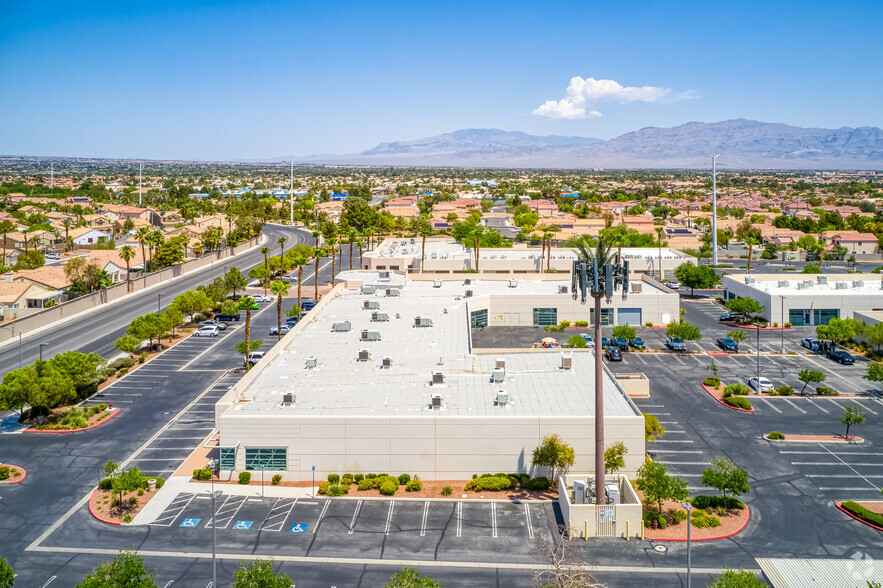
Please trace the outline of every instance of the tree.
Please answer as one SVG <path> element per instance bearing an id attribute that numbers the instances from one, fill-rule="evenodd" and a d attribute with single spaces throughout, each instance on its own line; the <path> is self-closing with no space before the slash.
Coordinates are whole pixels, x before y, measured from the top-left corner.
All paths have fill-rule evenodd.
<path id="1" fill-rule="evenodd" d="M 660 462 L 652 461 L 643 464 L 637 471 L 637 488 L 643 492 L 645 503 L 656 503 L 658 513 L 662 513 L 662 503 L 666 500 L 684 500 L 687 495 L 686 482 L 675 476 L 668 476 L 666 466 Z"/>
<path id="2" fill-rule="evenodd" d="M 614 327 L 612 331 L 612 336 L 615 338 L 620 338 L 630 340 L 634 339 L 636 335 L 636 329 L 632 327 L 627 324 L 622 324 Z"/>
<path id="3" fill-rule="evenodd" d="M 725 570 L 722 575 L 715 579 L 712 583 L 707 585 L 707 588 L 767 588 L 767 583 L 757 578 L 754 573 L 742 569 L 738 570 Z"/>
<path id="4" fill-rule="evenodd" d="M 234 299 L 238 290 L 243 290 L 247 287 L 248 281 L 246 277 L 242 275 L 239 269 L 235 267 L 228 270 L 224 277 L 225 288 L 227 292 L 232 292 Z"/>
<path id="5" fill-rule="evenodd" d="M 623 442 L 618 441 L 606 449 L 604 453 L 605 467 L 606 472 L 612 474 L 625 467 L 624 455 L 628 453 L 628 449 Z"/>
<path id="6" fill-rule="evenodd" d="M 801 271 L 802 274 L 821 274 L 820 264 L 818 263 L 807 263 Z"/>
<path id="7" fill-rule="evenodd" d="M 712 288 L 717 281 L 717 275 L 714 269 L 708 266 L 699 265 L 695 265 L 691 263 L 682 263 L 675 270 L 675 276 L 680 283 L 685 286 L 691 288 L 691 296 L 693 296 L 695 288 L 705 289 Z"/>
<path id="8" fill-rule="evenodd" d="M 670 338 L 679 338 L 688 341 L 696 341 L 701 340 L 702 337 L 699 328 L 680 319 L 678 322 L 673 322 L 669 323 L 666 329 L 666 336 Z"/>
<path id="9" fill-rule="evenodd" d="M 231 588 L 290 588 L 293 584 L 292 580 L 280 571 L 278 574 L 273 571 L 273 559 L 269 560 L 256 560 L 250 563 L 240 562 L 238 570 L 235 572 Z"/>
<path id="10" fill-rule="evenodd" d="M 22 270 L 37 269 L 45 265 L 45 256 L 40 252 L 36 250 L 29 251 L 20 253 L 14 267 L 15 270 Z"/>
<path id="11" fill-rule="evenodd" d="M 146 250 L 146 245 L 149 241 L 150 229 L 146 227 L 139 227 L 136 232 L 136 238 L 140 245 L 142 250 L 142 272 L 147 272 L 148 270 Z"/>
<path id="12" fill-rule="evenodd" d="M 746 269 L 746 273 L 750 275 L 751 268 L 751 264 L 753 253 L 753 248 L 761 243 L 760 238 L 749 237 L 745 239 L 745 241 L 749 248 L 747 264 Z"/>
<path id="13" fill-rule="evenodd" d="M 114 342 L 114 346 L 126 353 L 133 354 L 141 347 L 142 339 L 129 335 L 125 335 Z"/>
<path id="14" fill-rule="evenodd" d="M 645 420 L 645 441 L 649 441 L 661 438 L 661 437 L 665 436 L 666 432 L 665 426 L 660 423 L 658 417 L 646 413 L 642 413 Z"/>
<path id="15" fill-rule="evenodd" d="M 388 583 L 384 585 L 384 588 L 439 588 L 442 586 L 441 582 L 432 579 L 427 576 L 421 576 L 414 568 L 404 568 L 393 575 Z"/>
<path id="16" fill-rule="evenodd" d="M 879 382 L 883 381 L 883 362 L 875 362 L 873 361 L 868 363 L 866 370 L 866 372 L 862 377 L 868 381 Z"/>
<path id="17" fill-rule="evenodd" d="M 303 267 L 308 261 L 307 257 L 300 255 L 295 255 L 292 259 L 292 265 L 297 268 L 297 303 L 299 307 L 302 302 L 301 292 L 302 284 Z"/>
<path id="18" fill-rule="evenodd" d="M 847 319 L 831 318 L 828 324 L 817 325 L 816 332 L 819 339 L 832 341 L 835 345 L 841 341 L 847 341 L 853 338 L 856 334 L 856 330 L 855 325 L 851 319 Z"/>
<path id="19" fill-rule="evenodd" d="M 580 335 L 574 335 L 567 339 L 565 346 L 569 348 L 586 348 L 587 344 L 586 340 Z"/>
<path id="20" fill-rule="evenodd" d="M 134 258 L 135 254 L 135 249 L 127 244 L 120 249 L 118 253 L 121 259 L 125 261 L 126 265 L 127 291 L 128 292 L 132 291 L 131 290 L 130 261 Z"/>
<path id="21" fill-rule="evenodd" d="M 70 351 L 53 356 L 47 363 L 61 375 L 69 379 L 76 389 L 80 389 L 98 376 L 99 370 L 103 370 L 107 363 L 106 359 L 94 353 L 84 353 L 76 351 Z"/>
<path id="22" fill-rule="evenodd" d="M 35 388 L 38 384 L 38 378 L 37 371 L 31 366 L 25 366 L 19 369 L 10 371 L 4 374 L 2 382 L 0 385 L 0 409 L 18 409 L 20 412 L 20 418 L 23 418 L 23 408 L 28 402 L 28 396 L 31 390 Z"/>
<path id="23" fill-rule="evenodd" d="M 235 348 L 237 353 L 244 355 L 246 363 L 247 364 L 248 355 L 252 352 L 257 351 L 262 344 L 262 340 L 249 340 L 247 341 L 241 341 L 237 343 Z"/>
<path id="24" fill-rule="evenodd" d="M 269 248 L 264 246 L 260 251 L 264 256 L 264 279 L 262 283 L 264 291 L 264 295 L 267 296 L 267 285 L 269 281 L 270 274 L 269 263 L 269 256 L 268 258 Z"/>
<path id="25" fill-rule="evenodd" d="M 200 291 L 188 290 L 175 297 L 171 307 L 176 309 L 181 312 L 190 316 L 190 321 L 194 322 L 194 316 L 199 313 L 206 313 L 210 311 L 212 307 L 212 302 L 204 291 Z"/>
<path id="26" fill-rule="evenodd" d="M 804 385 L 799 394 L 803 395 L 809 382 L 820 383 L 826 380 L 826 376 L 823 372 L 806 368 L 801 370 L 798 375 L 799 380 L 804 383 Z"/>
<path id="27" fill-rule="evenodd" d="M 111 562 L 102 563 L 81 582 L 76 588 L 157 588 L 154 578 L 155 573 L 148 573 L 143 559 L 134 552 L 120 551 L 119 555 Z"/>
<path id="28" fill-rule="evenodd" d="M 123 499 L 125 492 L 134 492 L 143 487 L 144 481 L 144 476 L 137 467 L 133 467 L 126 470 L 118 471 L 117 475 L 113 478 L 112 489 L 115 493 L 119 494 L 121 507 L 123 504 Z"/>
<path id="29" fill-rule="evenodd" d="M 152 313 L 135 318 L 127 329 L 127 334 L 139 339 L 141 341 L 148 340 L 149 346 L 153 346 L 153 340 L 161 338 L 169 330 L 166 326 L 165 321 L 160 317 Z"/>
<path id="30" fill-rule="evenodd" d="M 328 256 L 324 248 L 317 247 L 312 250 L 312 255 L 314 259 L 314 300 L 319 301 L 318 289 L 319 285 L 319 267 L 320 259 Z M 361 266 L 361 253 L 362 241 L 359 239 L 360 259 L 360 268 Z"/>
<path id="31" fill-rule="evenodd" d="M 548 562 L 545 569 L 535 572 L 533 578 L 535 586 L 539 588 L 605 588 L 605 585 L 598 583 L 592 574 L 590 568 L 584 563 L 580 557 L 570 558 L 569 553 L 572 543 L 565 540 L 549 542 L 543 538 L 542 548 Z"/>
<path id="32" fill-rule="evenodd" d="M 754 317 L 750 315 L 758 314 L 763 311 L 764 306 L 754 299 L 749 297 L 739 297 L 728 300 L 724 304 L 724 306 L 731 311 L 737 313 L 750 320 Z"/>
<path id="33" fill-rule="evenodd" d="M 281 334 L 282 300 L 283 296 L 288 294 L 290 286 L 287 282 L 280 280 L 272 283 L 270 288 L 271 292 L 277 296 L 277 319 L 278 333 L 277 331 L 278 339 L 276 340 L 281 340 L 282 332 Z"/>
<path id="34" fill-rule="evenodd" d="M 732 331 L 728 331 L 726 335 L 738 344 L 747 339 L 747 336 L 743 330 L 739 329 Z"/>
<path id="35" fill-rule="evenodd" d="M 15 576 L 13 568 L 7 562 L 6 558 L 0 558 L 0 588 L 12 588 L 14 585 L 14 580 Z"/>
<path id="36" fill-rule="evenodd" d="M 847 406 L 845 408 L 844 416 L 839 419 L 842 424 L 846 425 L 846 431 L 845 436 L 847 440 L 849 437 L 849 430 L 852 425 L 859 426 L 864 425 L 867 418 L 867 413 L 864 409 Z"/>
<path id="37" fill-rule="evenodd" d="M 33 415 L 33 408 L 39 408 L 38 414 L 43 415 L 44 409 L 51 409 L 63 402 L 68 402 L 76 399 L 76 390 L 73 384 L 67 377 L 49 364 L 42 366 L 37 374 L 36 385 L 27 392 L 27 403 L 31 405 Z"/>
<path id="38" fill-rule="evenodd" d="M 727 495 L 739 496 L 749 491 L 747 470 L 738 468 L 735 463 L 725 457 L 721 456 L 711 461 L 711 467 L 703 470 L 702 475 L 702 483 L 707 486 L 718 490 L 723 496 L 726 502 Z"/>
<path id="39" fill-rule="evenodd" d="M 247 359 L 247 354 L 257 349 L 252 347 L 251 336 L 251 312 L 254 302 L 252 298 L 248 296 L 244 296 L 239 300 L 238 309 L 246 311 L 245 329 L 245 337 L 244 346 L 246 358 L 246 371 L 250 370 L 250 365 Z"/>
<path id="40" fill-rule="evenodd" d="M 280 246 L 280 254 L 281 270 L 284 275 L 286 269 L 285 262 L 285 256 L 284 245 L 287 239 L 284 237 L 278 237 L 277 242 Z M 243 288 L 244 290 L 244 285 Z"/>
<path id="41" fill-rule="evenodd" d="M 184 323 L 183 314 L 179 309 L 171 305 L 162 315 L 165 320 L 167 325 L 171 328 L 170 341 L 176 334 L 176 329 Z"/>
<path id="42" fill-rule="evenodd" d="M 534 450 L 533 455 L 532 464 L 536 466 L 549 468 L 550 472 L 550 478 L 555 485 L 557 485 L 559 475 L 564 474 L 575 461 L 575 453 L 572 447 L 563 441 L 557 434 L 544 437 L 541 445 Z"/>

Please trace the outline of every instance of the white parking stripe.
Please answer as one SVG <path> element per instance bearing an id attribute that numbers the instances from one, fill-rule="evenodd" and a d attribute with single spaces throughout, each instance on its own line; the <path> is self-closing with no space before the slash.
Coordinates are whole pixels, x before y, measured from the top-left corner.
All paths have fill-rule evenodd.
<path id="1" fill-rule="evenodd" d="M 866 410 L 872 414 L 877 415 L 878 413 L 871 408 L 860 403 L 856 400 L 851 398 L 848 398 L 844 400 L 846 400 L 853 403 L 861 408 Z"/>
<path id="2" fill-rule="evenodd" d="M 792 401 L 788 398 L 783 398 L 783 401 L 787 403 L 800 412 L 806 415 L 806 411 L 799 407 Z"/>
<path id="3" fill-rule="evenodd" d="M 648 449 L 647 451 L 651 453 L 661 453 L 684 454 L 701 454 L 703 451 L 695 450 L 678 450 L 656 449 Z"/>
<path id="4" fill-rule="evenodd" d="M 819 444 L 820 447 L 828 452 L 832 456 L 840 461 L 856 474 L 864 480 L 871 486 L 876 489 L 879 487 L 863 476 L 856 470 L 844 461 L 838 456 L 832 452 L 823 445 Z M 883 476 L 871 476 L 874 477 L 883 477 Z"/>
<path id="5" fill-rule="evenodd" d="M 348 532 L 348 534 L 353 534 L 355 525 L 357 521 L 358 517 L 363 501 L 359 500 L 356 506 L 351 522 Z"/>
<path id="6" fill-rule="evenodd" d="M 395 502 L 393 499 L 390 503 L 384 534 L 388 536 L 390 529 L 392 516 L 393 514 Z"/>
<path id="7" fill-rule="evenodd" d="M 420 537 L 425 536 L 426 530 L 426 525 L 428 518 L 430 503 L 429 501 L 425 501 L 424 510 L 422 519 Z"/>
<path id="8" fill-rule="evenodd" d="M 330 500 L 326 500 L 322 510 L 314 526 L 313 530 L 313 534 L 317 533 L 319 527 L 327 511 L 330 504 Z"/>
<path id="9" fill-rule="evenodd" d="M 457 515 L 457 519 L 456 536 L 461 538 L 462 528 L 462 509 L 463 503 L 458 501 L 456 511 Z"/>
<path id="10" fill-rule="evenodd" d="M 661 439 L 657 439 L 650 442 L 661 443 L 694 443 L 694 440 L 673 440 Z"/>
<path id="11" fill-rule="evenodd" d="M 492 522 L 492 537 L 497 539 L 497 527 L 496 506 L 496 502 L 492 502 L 491 504 L 492 510 L 491 508 Z"/>
<path id="12" fill-rule="evenodd" d="M 843 467 L 843 463 L 837 462 L 792 462 L 793 465 L 827 466 Z M 860 467 L 883 467 L 883 463 L 879 462 L 874 463 L 850 463 L 849 465 Z"/>
<path id="13" fill-rule="evenodd" d="M 529 503 L 524 503 L 525 511 L 526 522 L 529 535 L 529 538 L 534 539 L 534 533 L 532 525 L 531 515 L 530 512 Z"/>
<path id="14" fill-rule="evenodd" d="M 757 399 L 762 401 L 768 406 L 774 410 L 778 413 L 781 414 L 782 412 L 779 408 L 775 406 L 774 402 L 772 402 L 765 398 L 761 397 L 761 398 Z"/>
<path id="15" fill-rule="evenodd" d="M 784 454 L 804 454 L 808 455 L 813 454 L 827 455 L 831 453 L 830 451 L 800 451 L 794 450 L 784 451 L 780 450 L 779 453 Z M 883 453 L 875 452 L 844 452 L 844 455 L 850 456 L 857 455 L 868 456 L 866 455 L 875 456 L 883 456 Z"/>
<path id="16" fill-rule="evenodd" d="M 827 414 L 830 414 L 830 411 L 821 406 L 821 404 L 814 401 L 807 397 L 806 402 L 811 405 L 815 407 Z"/>

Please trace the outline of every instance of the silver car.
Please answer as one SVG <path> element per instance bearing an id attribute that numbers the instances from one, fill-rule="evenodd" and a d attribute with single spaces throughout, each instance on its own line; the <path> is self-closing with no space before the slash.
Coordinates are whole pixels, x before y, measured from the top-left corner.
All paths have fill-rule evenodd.
<path id="1" fill-rule="evenodd" d="M 220 330 L 215 326 L 204 326 L 196 330 L 192 335 L 200 337 L 209 336 L 218 336 Z"/>
<path id="2" fill-rule="evenodd" d="M 219 321 L 212 320 L 208 320 L 200 323 L 199 328 L 212 326 L 216 327 L 222 331 L 227 329 L 227 324 L 223 322 Z"/>
<path id="3" fill-rule="evenodd" d="M 759 392 L 771 392 L 774 388 L 771 382 L 767 378 L 763 377 L 757 378 L 758 377 L 753 377 L 749 379 L 748 384 L 750 388 L 758 391 Z"/>
<path id="4" fill-rule="evenodd" d="M 289 333 L 292 327 L 287 324 L 283 324 L 281 327 L 281 335 L 285 335 Z M 277 326 L 272 326 L 269 331 L 269 335 L 278 335 L 280 332 L 280 328 Z"/>

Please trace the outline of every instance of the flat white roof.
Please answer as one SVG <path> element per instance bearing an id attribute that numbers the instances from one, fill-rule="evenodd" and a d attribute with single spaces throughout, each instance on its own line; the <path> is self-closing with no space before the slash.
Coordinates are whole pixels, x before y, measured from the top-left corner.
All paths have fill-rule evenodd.
<path id="1" fill-rule="evenodd" d="M 518 288 L 509 288 L 508 280 L 474 280 L 466 287 L 461 279 L 446 281 L 437 289 L 432 281 L 409 281 L 397 274 L 381 284 L 378 273 L 348 272 L 345 279 L 359 279 L 378 288 L 376 294 L 362 294 L 360 290 L 343 290 L 323 307 L 306 315 L 305 324 L 282 340 L 283 352 L 266 364 L 259 364 L 255 380 L 244 390 L 243 397 L 250 401 L 234 404 L 234 414 L 288 414 L 302 416 L 555 416 L 592 416 L 594 412 L 594 355 L 585 351 L 529 351 L 489 355 L 470 355 L 469 299 L 463 296 L 468 288 L 476 297 L 488 294 L 557 294 L 560 281 L 533 282 L 520 280 Z M 639 412 L 606 372 L 604 379 L 605 414 L 612 416 L 639 416 Z M 389 321 L 371 322 L 372 311 L 362 308 L 366 300 L 379 303 L 379 312 L 388 314 Z M 506 360 L 505 381 L 492 384 L 491 377 L 498 356 Z M 378 331 L 381 341 L 360 341 L 361 330 Z M 510 400 L 506 406 L 494 406 L 498 390 L 508 391 Z M 351 331 L 333 332 L 333 324 L 349 320 Z M 573 369 L 561 369 L 562 354 L 572 355 Z M 432 374 L 437 371 L 444 373 L 444 385 L 431 385 Z M 430 410 L 431 396 L 442 396 L 442 409 Z M 401 287 L 401 296 L 386 296 L 380 288 Z M 414 327 L 417 316 L 431 319 L 432 327 Z M 283 394 L 294 393 L 296 402 L 283 407 Z M 370 351 L 370 361 L 357 361 L 360 348 Z M 317 368 L 307 369 L 305 361 L 310 355 L 317 358 Z M 392 368 L 382 369 L 382 357 L 391 357 Z M 537 330 L 538 342 L 547 333 Z"/>
<path id="2" fill-rule="evenodd" d="M 723 281 L 725 286 L 729 280 L 763 292 L 775 295 L 801 295 L 824 296 L 879 295 L 883 298 L 883 277 L 879 274 L 866 273 L 858 274 L 783 274 L 734 275 L 724 276 Z M 746 278 L 753 279 L 755 283 L 746 283 Z M 820 283 L 819 276 L 824 283 Z"/>

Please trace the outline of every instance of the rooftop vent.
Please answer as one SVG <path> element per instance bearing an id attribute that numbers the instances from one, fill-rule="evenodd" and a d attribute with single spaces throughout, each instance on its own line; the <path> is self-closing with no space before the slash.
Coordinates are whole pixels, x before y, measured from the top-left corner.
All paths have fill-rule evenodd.
<path id="1" fill-rule="evenodd" d="M 351 330 L 351 323 L 348 321 L 341 322 L 334 322 L 332 328 L 333 332 L 347 332 Z"/>
<path id="2" fill-rule="evenodd" d="M 382 363 L 381 368 L 383 369 L 387 369 L 391 368 L 392 364 L 392 361 L 390 357 L 383 357 L 382 359 Z"/>
<path id="3" fill-rule="evenodd" d="M 433 287 L 436 288 L 441 288 L 442 286 L 442 280 L 440 279 L 435 279 L 433 283 Z"/>
<path id="4" fill-rule="evenodd" d="M 561 294 L 567 294 L 568 292 L 568 286 L 564 285 L 559 285 L 558 288 L 558 293 Z"/>
<path id="5" fill-rule="evenodd" d="M 361 330 L 361 341 L 380 341 L 381 339 L 379 331 Z"/>
<path id="6" fill-rule="evenodd" d="M 789 281 L 785 280 L 779 280 L 777 285 L 781 288 L 788 288 L 790 284 L 789 285 Z"/>
<path id="7" fill-rule="evenodd" d="M 506 362 L 505 358 L 503 358 L 497 357 L 499 358 L 495 358 L 495 368 L 504 368 L 505 370 Z"/>
<path id="8" fill-rule="evenodd" d="M 472 297 L 473 295 L 473 291 L 471 290 L 466 290 L 465 293 L 465 297 Z"/>
<path id="9" fill-rule="evenodd" d="M 472 281 L 471 278 L 465 278 L 464 281 L 464 285 L 471 285 Z"/>
<path id="10" fill-rule="evenodd" d="M 371 285 L 363 285 L 360 290 L 362 294 L 374 294 L 375 292 L 375 287 Z"/>
<path id="11" fill-rule="evenodd" d="M 382 281 L 389 281 L 390 279 L 390 272 L 388 271 L 383 271 L 379 272 L 379 280 Z"/>
<path id="12" fill-rule="evenodd" d="M 827 276 L 817 276 L 815 281 L 819 284 L 826 284 L 828 283 Z"/>
<path id="13" fill-rule="evenodd" d="M 504 381 L 505 377 L 505 368 L 495 368 L 492 373 L 491 381 L 497 383 Z"/>
<path id="14" fill-rule="evenodd" d="M 509 396 L 508 392 L 501 390 L 497 392 L 496 398 L 496 402 L 497 406 L 506 406 L 509 401 Z"/>
<path id="15" fill-rule="evenodd" d="M 755 278 L 750 276 L 746 276 L 744 282 L 747 285 L 754 284 L 755 282 Z"/>
<path id="16" fill-rule="evenodd" d="M 386 289 L 386 296 L 391 297 L 396 297 L 400 296 L 400 290 L 396 288 L 390 288 Z"/>
<path id="17" fill-rule="evenodd" d="M 631 293 L 638 294 L 642 293 L 642 282 L 635 282 L 630 284 L 631 288 Z"/>
<path id="18" fill-rule="evenodd" d="M 439 371 L 436 371 L 432 373 L 432 384 L 435 385 L 440 384 L 444 384 L 444 376 L 443 372 Z"/>
<path id="19" fill-rule="evenodd" d="M 294 394 L 289 392 L 283 394 L 283 405 L 285 406 L 289 406 L 293 403 L 294 399 Z"/>
<path id="20" fill-rule="evenodd" d="M 808 285 L 806 281 L 802 281 L 797 284 L 797 289 L 800 290 L 804 290 L 808 288 Z"/>
<path id="21" fill-rule="evenodd" d="M 365 349 L 360 349 L 358 352 L 358 361 L 369 361 L 370 359 L 370 355 L 369 350 Z"/>
<path id="22" fill-rule="evenodd" d="M 836 282 L 835 285 L 835 289 L 840 290 L 844 289 L 848 289 L 848 285 L 847 282 Z"/>
<path id="23" fill-rule="evenodd" d="M 442 405 L 442 397 L 439 395 L 432 395 L 431 400 L 431 405 L 430 405 L 432 409 L 440 409 Z"/>
<path id="24" fill-rule="evenodd" d="M 375 322 L 385 322 L 389 321 L 388 313 L 380 311 L 373 311 L 371 320 Z"/>
<path id="25" fill-rule="evenodd" d="M 363 309 L 376 309 L 380 308 L 379 301 L 375 300 L 366 300 L 364 301 L 363 302 Z"/>
<path id="26" fill-rule="evenodd" d="M 860 280 L 854 280 L 856 281 L 852 281 L 852 287 L 855 288 L 862 288 L 865 286 L 865 282 Z"/>
<path id="27" fill-rule="evenodd" d="M 415 317 L 415 327 L 429 327 L 433 326 L 432 318 L 426 317 Z"/>
<path id="28" fill-rule="evenodd" d="M 562 369 L 568 370 L 572 368 L 572 356 L 570 355 L 562 355 L 561 360 L 561 365 Z"/>
<path id="29" fill-rule="evenodd" d="M 305 366 L 307 369 L 311 369 L 317 367 L 317 358 L 313 356 L 311 356 L 306 358 L 305 362 Z"/>
<path id="30" fill-rule="evenodd" d="M 518 280 L 516 279 L 510 279 L 509 282 L 509 287 L 512 288 L 516 288 L 518 284 Z"/>

